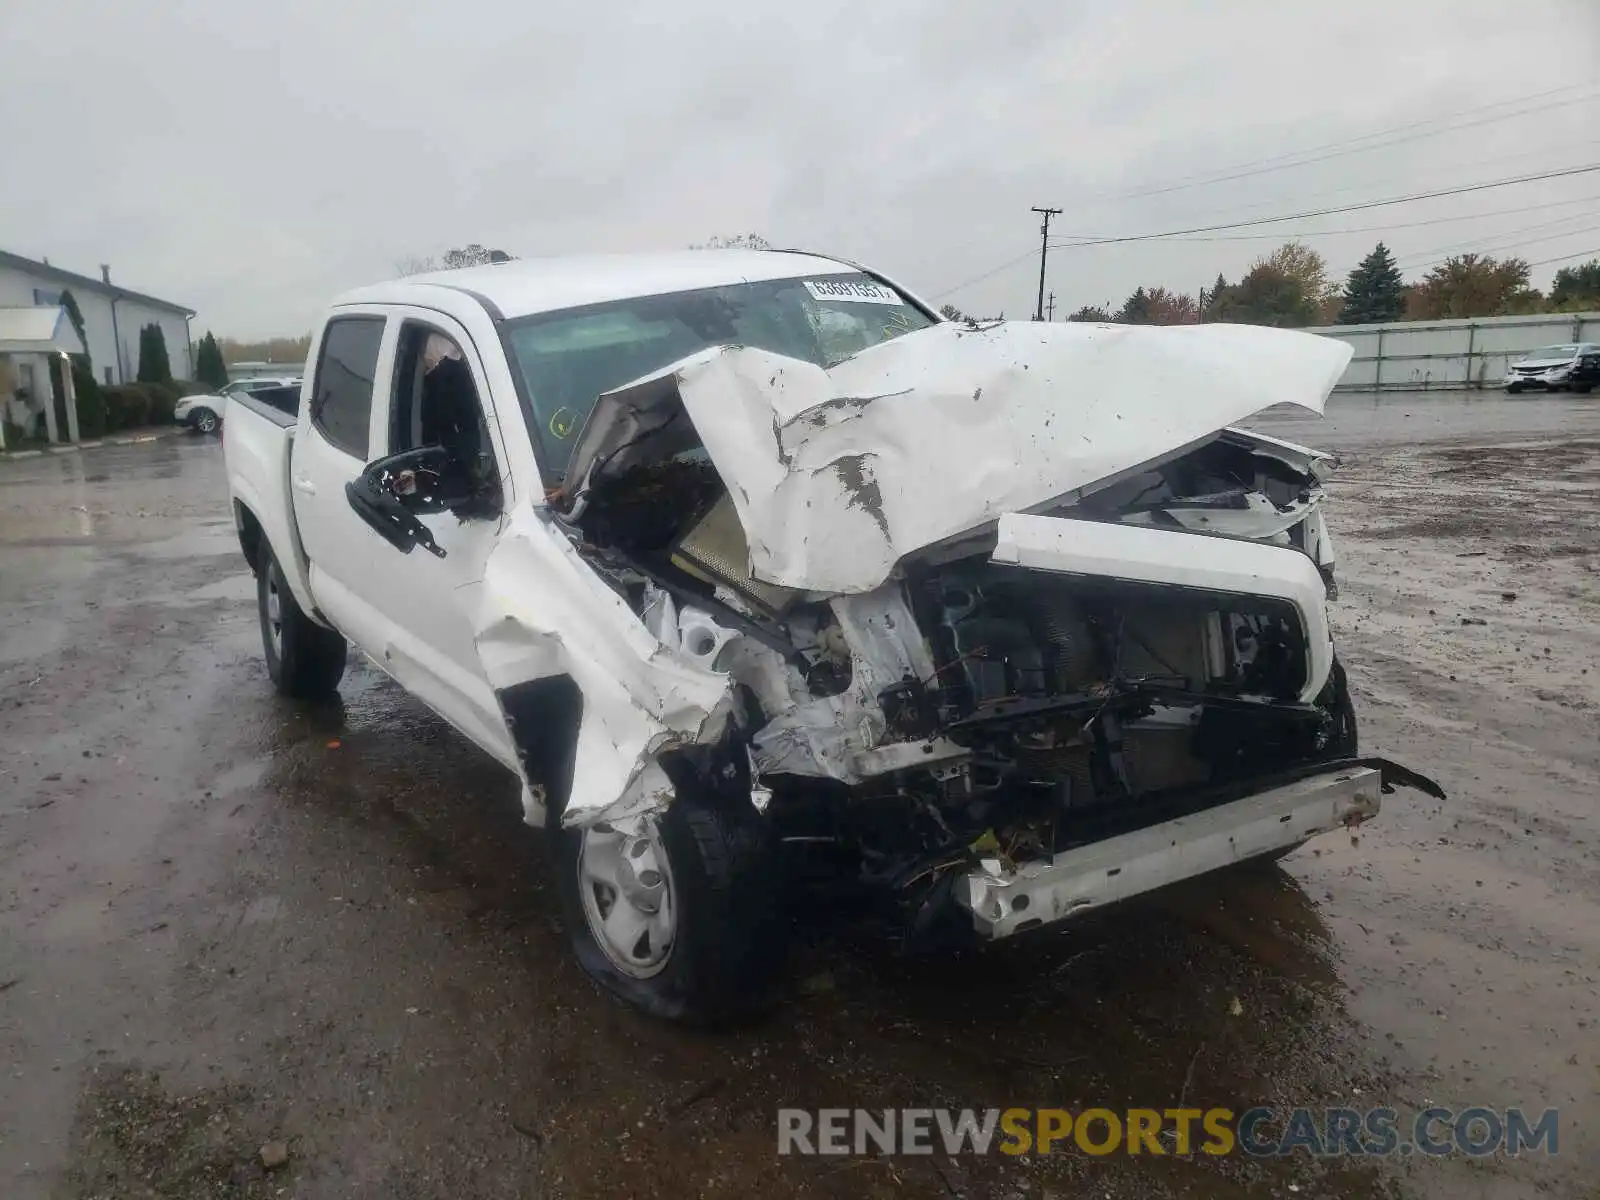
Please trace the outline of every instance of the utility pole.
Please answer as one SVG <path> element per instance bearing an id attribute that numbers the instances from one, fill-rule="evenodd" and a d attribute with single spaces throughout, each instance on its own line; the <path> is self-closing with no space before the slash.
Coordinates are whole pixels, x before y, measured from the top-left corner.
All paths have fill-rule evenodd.
<path id="1" fill-rule="evenodd" d="M 1053 322 L 1053 316 L 1055 304 L 1053 290 L 1049 294 L 1046 306 L 1046 317 L 1047 321 Z"/>
<path id="2" fill-rule="evenodd" d="M 1062 209 L 1036 206 L 1030 210 L 1042 214 L 1041 243 L 1041 258 L 1038 297 L 1035 316 L 1036 321 L 1044 321 L 1046 265 L 1047 260 L 1049 224 L 1052 216 L 1061 214 Z"/>

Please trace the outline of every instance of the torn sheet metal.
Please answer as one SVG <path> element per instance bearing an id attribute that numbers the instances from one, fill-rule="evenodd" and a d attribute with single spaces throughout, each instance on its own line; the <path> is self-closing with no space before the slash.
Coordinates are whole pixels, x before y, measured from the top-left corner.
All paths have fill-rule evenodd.
<path id="1" fill-rule="evenodd" d="M 872 755 L 888 739 L 878 694 L 906 678 L 929 679 L 935 666 L 900 587 L 888 587 L 868 595 L 838 597 L 831 604 L 851 656 L 851 685 L 842 693 L 791 704 L 755 734 L 752 745 L 755 764 L 764 773 L 826 777 L 850 784 L 905 765 L 890 755 Z M 912 759 L 934 754 L 919 747 Z"/>
<path id="2" fill-rule="evenodd" d="M 1130 513 L 1119 518 L 1122 524 L 1149 525 L 1157 523 L 1157 514 L 1187 530 L 1255 540 L 1288 543 L 1287 532 L 1320 508 L 1324 496 L 1320 491 L 1303 499 L 1296 500 L 1280 508 L 1261 492 L 1244 493 L 1239 499 L 1239 505 L 1219 506 L 1178 499 L 1161 505 L 1154 511 Z"/>
<path id="3" fill-rule="evenodd" d="M 946 322 L 867 349 L 830 369 L 750 347 L 715 347 L 601 398 L 575 448 L 569 476 L 581 491 L 599 471 L 623 471 L 633 459 L 658 455 L 674 441 L 702 442 L 729 490 L 747 535 L 753 575 L 769 583 L 823 593 L 862 593 L 882 585 L 901 557 L 1015 512 L 1038 508 L 1067 493 L 1167 456 L 1275 403 L 1292 403 L 1319 413 L 1351 356 L 1348 344 L 1308 334 L 1250 326 L 1212 325 L 1167 328 L 1012 322 L 981 328 Z M 673 416 L 680 401 L 693 425 L 694 439 Z"/>
<path id="4" fill-rule="evenodd" d="M 652 635 L 620 596 L 581 559 L 571 542 L 532 510 L 515 512 L 487 561 L 476 628 L 476 645 L 487 679 L 496 691 L 537 679 L 569 674 L 582 692 L 583 708 L 572 787 L 561 820 L 568 827 L 663 807 L 672 797 L 671 785 L 657 762 L 658 755 L 676 745 L 713 740 L 723 732 L 731 710 L 731 680 Z"/>

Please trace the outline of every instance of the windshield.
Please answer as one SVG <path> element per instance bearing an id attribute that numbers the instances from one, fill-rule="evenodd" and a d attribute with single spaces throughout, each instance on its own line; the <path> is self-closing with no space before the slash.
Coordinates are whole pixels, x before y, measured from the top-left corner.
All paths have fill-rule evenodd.
<path id="1" fill-rule="evenodd" d="M 829 367 L 868 347 L 935 322 L 899 292 L 858 272 L 757 282 L 623 300 L 540 314 L 509 323 L 506 336 L 525 388 L 543 463 L 557 476 L 564 474 L 572 447 L 599 395 L 652 373 L 688 355 L 716 345 L 751 346 Z"/>
<path id="2" fill-rule="evenodd" d="M 1580 346 L 1573 344 L 1542 347 L 1531 352 L 1526 356 L 1531 359 L 1568 359 L 1576 357 Z"/>

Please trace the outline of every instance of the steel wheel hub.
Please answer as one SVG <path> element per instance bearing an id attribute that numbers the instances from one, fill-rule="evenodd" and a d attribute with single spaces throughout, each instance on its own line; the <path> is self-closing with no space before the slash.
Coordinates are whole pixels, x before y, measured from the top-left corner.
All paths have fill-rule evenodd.
<path id="1" fill-rule="evenodd" d="M 279 577 L 276 568 L 268 571 L 266 602 L 266 615 L 268 632 L 275 652 L 281 659 L 282 643 L 282 599 L 279 586 Z"/>
<path id="2" fill-rule="evenodd" d="M 637 978 L 648 978 L 662 971 L 671 955 L 676 927 L 676 906 L 669 863 L 655 823 L 644 817 L 624 822 L 601 822 L 583 830 L 578 863 L 578 883 L 585 916 L 597 944 L 618 969 Z"/>

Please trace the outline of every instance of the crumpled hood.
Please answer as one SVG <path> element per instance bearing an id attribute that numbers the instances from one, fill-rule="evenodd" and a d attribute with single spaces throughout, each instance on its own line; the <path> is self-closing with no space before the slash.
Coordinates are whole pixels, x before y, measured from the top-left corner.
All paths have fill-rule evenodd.
<path id="1" fill-rule="evenodd" d="M 753 576 L 786 587 L 829 593 L 862 593 L 882 585 L 903 556 L 987 524 L 1003 514 L 1035 508 L 1177 452 L 1274 403 L 1293 403 L 1319 413 L 1353 353 L 1346 343 L 1313 335 L 1251 326 L 1148 327 L 1015 322 L 976 328 L 953 321 L 910 333 L 857 354 L 830 369 L 750 347 L 715 347 L 601 397 L 575 448 L 568 479 L 588 482 L 661 452 L 661 442 L 689 431 L 656 437 L 679 401 L 731 495 L 748 540 Z"/>

